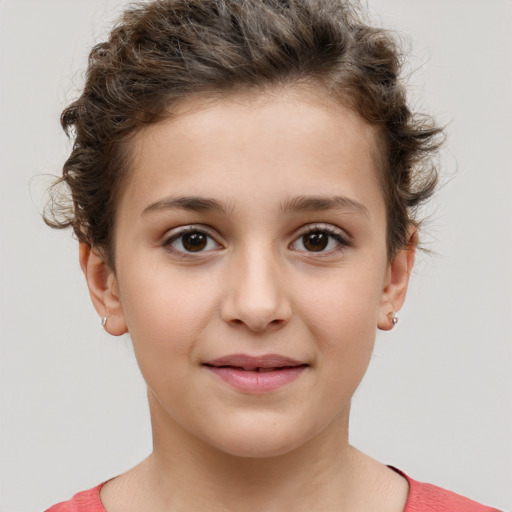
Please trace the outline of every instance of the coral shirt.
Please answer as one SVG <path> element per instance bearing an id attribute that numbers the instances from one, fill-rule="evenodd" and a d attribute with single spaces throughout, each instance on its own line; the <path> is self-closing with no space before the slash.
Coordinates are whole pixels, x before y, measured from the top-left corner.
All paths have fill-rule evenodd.
<path id="1" fill-rule="evenodd" d="M 496 509 L 484 506 L 464 497 L 432 485 L 418 482 L 411 479 L 406 475 L 400 471 L 393 468 L 406 479 L 409 485 L 409 493 L 405 508 L 403 512 L 500 512 Z M 103 484 L 92 489 L 77 494 L 69 501 L 61 503 L 49 508 L 44 512 L 107 512 L 100 501 L 100 490 Z"/>

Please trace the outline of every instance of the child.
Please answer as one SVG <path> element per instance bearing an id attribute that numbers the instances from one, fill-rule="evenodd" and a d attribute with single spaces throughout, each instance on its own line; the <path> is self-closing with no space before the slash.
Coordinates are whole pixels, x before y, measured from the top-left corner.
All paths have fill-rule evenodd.
<path id="1" fill-rule="evenodd" d="M 112 336 L 129 333 L 148 391 L 154 445 L 153 454 L 131 470 L 48 510 L 52 511 L 124 511 L 257 510 L 406 512 L 434 510 L 490 511 L 494 510 L 439 488 L 418 482 L 354 449 L 347 441 L 351 398 L 369 365 L 377 328 L 390 331 L 399 320 L 419 238 L 416 210 L 434 191 L 438 174 L 428 161 L 439 145 L 441 130 L 430 121 L 410 113 L 399 77 L 398 49 L 391 34 L 365 25 L 349 2 L 321 0 L 163 0 L 129 9 L 108 40 L 92 49 L 84 92 L 62 115 L 63 126 L 77 136 L 61 180 L 72 191 L 72 210 L 56 202 L 53 210 L 64 215 L 46 219 L 54 227 L 72 227 L 80 242 L 80 263 L 102 325 Z"/>

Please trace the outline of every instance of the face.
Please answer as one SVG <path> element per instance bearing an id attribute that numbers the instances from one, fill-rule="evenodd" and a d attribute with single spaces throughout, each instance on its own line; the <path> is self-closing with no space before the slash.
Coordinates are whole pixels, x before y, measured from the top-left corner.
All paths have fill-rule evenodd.
<path id="1" fill-rule="evenodd" d="M 153 424 L 158 436 L 171 431 L 228 453 L 245 456 L 267 456 L 285 453 L 329 432 L 346 430 L 350 400 L 370 361 L 377 326 L 390 328 L 389 314 L 401 305 L 412 260 L 400 253 L 392 263 L 386 257 L 386 212 L 376 166 L 376 134 L 354 112 L 304 92 L 290 90 L 263 97 L 246 95 L 211 102 L 191 101 L 175 119 L 144 129 L 133 144 L 133 166 L 117 209 L 115 237 L 115 274 L 111 271 L 94 302 L 101 316 L 107 315 L 107 329 L 114 334 L 129 331 L 139 365 L 148 386 Z"/>

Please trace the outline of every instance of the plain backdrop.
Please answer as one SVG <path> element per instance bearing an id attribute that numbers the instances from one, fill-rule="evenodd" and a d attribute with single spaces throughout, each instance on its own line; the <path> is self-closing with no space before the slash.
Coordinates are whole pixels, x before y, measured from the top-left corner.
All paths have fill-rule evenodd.
<path id="1" fill-rule="evenodd" d="M 379 334 L 371 366 L 354 399 L 350 439 L 356 446 L 382 461 L 399 467 L 418 480 L 429 481 L 503 510 L 512 509 L 512 364 L 510 320 L 512 316 L 512 155 L 512 2 L 508 0 L 370 0 L 376 23 L 398 30 L 413 53 L 408 80 L 413 104 L 434 114 L 448 126 L 448 143 L 441 162 L 449 179 L 430 209 L 425 241 L 435 253 L 420 257 L 399 327 L 391 333 Z M 104 333 L 94 312 L 78 265 L 77 244 L 68 232 L 54 232 L 40 220 L 48 174 L 58 173 L 71 147 L 59 127 L 59 114 L 80 87 L 89 48 L 103 38 L 125 2 L 118 0 L 0 0 L 0 512 L 37 511 L 128 469 L 149 453 L 151 445 L 145 390 L 127 337 L 113 338 Z"/>

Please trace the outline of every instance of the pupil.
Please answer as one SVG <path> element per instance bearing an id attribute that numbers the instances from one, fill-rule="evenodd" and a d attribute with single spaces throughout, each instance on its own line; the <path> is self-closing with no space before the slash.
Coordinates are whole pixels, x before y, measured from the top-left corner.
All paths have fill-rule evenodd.
<path id="1" fill-rule="evenodd" d="M 327 246 L 328 242 L 328 238 L 325 234 L 320 232 L 312 233 L 303 236 L 303 241 L 304 245 L 309 251 L 318 252 L 324 250 Z"/>
<path id="2" fill-rule="evenodd" d="M 192 233 L 183 236 L 183 245 L 187 251 L 194 252 L 200 251 L 200 250 L 204 249 L 207 243 L 207 238 L 204 234 L 200 233 Z"/>

